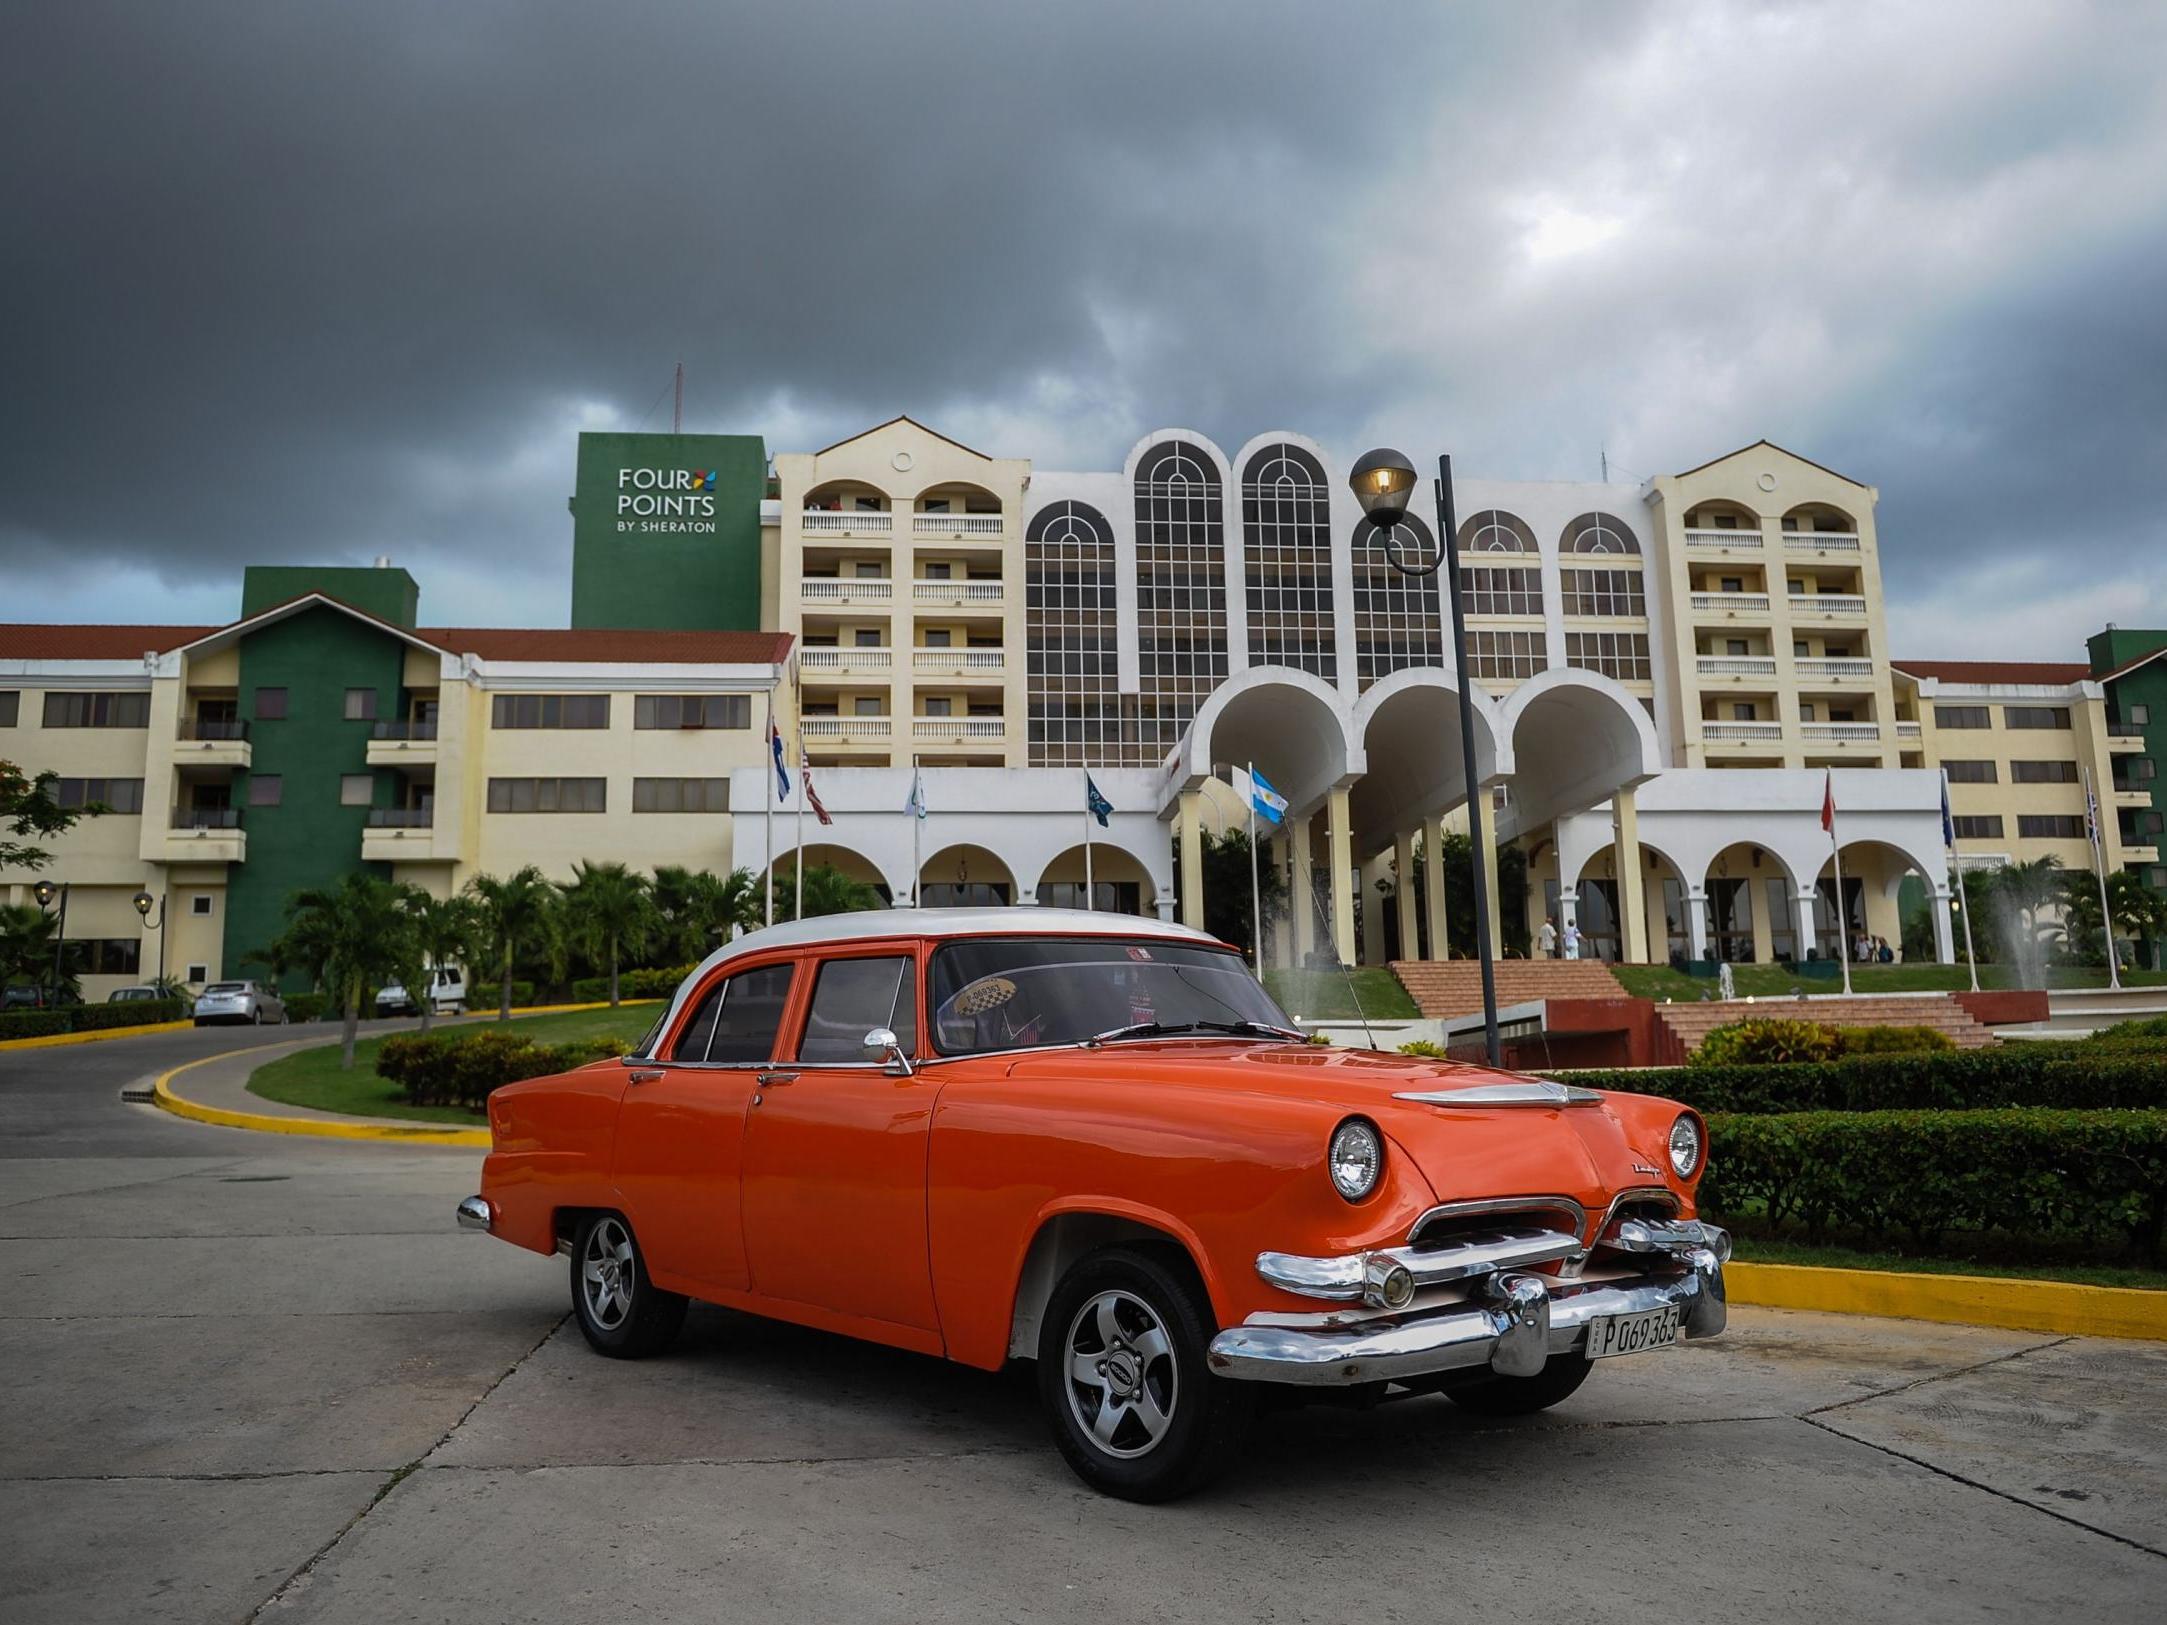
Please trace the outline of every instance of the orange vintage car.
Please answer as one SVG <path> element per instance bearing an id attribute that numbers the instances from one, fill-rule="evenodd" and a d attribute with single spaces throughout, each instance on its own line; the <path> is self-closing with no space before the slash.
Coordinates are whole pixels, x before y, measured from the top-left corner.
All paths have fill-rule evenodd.
<path id="1" fill-rule="evenodd" d="M 858 912 L 752 931 L 700 965 L 632 1056 L 497 1089 L 488 1102 L 493 1149 L 459 1221 L 539 1253 L 566 1252 L 579 1328 L 598 1353 L 633 1358 L 663 1349 L 696 1299 L 988 1368 L 1032 1359 L 1053 1440 L 1086 1483 L 1132 1500 L 1162 1500 L 1198 1485 L 1229 1462 L 1260 1399 L 1435 1392 L 1487 1414 L 1534 1412 L 1572 1395 L 1597 1361 L 1722 1330 L 1727 1235 L 1693 1217 L 1707 1136 L 1695 1112 L 1652 1097 L 1602 1093 L 1465 1065 L 1305 1043 L 1232 948 L 1193 930 L 1124 916 L 1038 909 Z"/>

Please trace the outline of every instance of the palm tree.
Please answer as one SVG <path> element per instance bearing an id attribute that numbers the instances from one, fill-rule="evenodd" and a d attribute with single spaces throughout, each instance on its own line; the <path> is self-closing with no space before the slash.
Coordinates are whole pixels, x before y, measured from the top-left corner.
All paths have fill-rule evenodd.
<path id="1" fill-rule="evenodd" d="M 2136 939 L 2139 960 L 2149 963 L 2152 944 L 2167 924 L 2167 898 L 2145 886 L 2139 876 L 2124 870 L 2107 875 L 2108 902 L 2118 940 Z M 2095 872 L 2077 869 L 2063 873 L 2062 920 L 2068 957 L 2082 964 L 2105 964 L 2105 945 L 2100 908 L 2100 886 Z"/>
<path id="2" fill-rule="evenodd" d="M 289 904 L 289 927 L 280 940 L 286 949 L 310 967 L 319 982 L 326 985 L 343 1013 L 342 1069 L 351 1070 L 362 998 L 369 988 L 396 981 L 409 986 L 418 972 L 421 950 L 409 902 L 412 889 L 372 876 L 349 874 L 334 888 L 305 890 L 294 895 Z"/>
<path id="3" fill-rule="evenodd" d="M 701 961 L 717 944 L 717 937 L 727 939 L 734 927 L 758 924 L 759 912 L 757 883 L 750 870 L 739 868 L 724 877 L 679 866 L 664 866 L 656 869 L 651 894 L 660 922 L 654 946 L 673 963 Z"/>
<path id="4" fill-rule="evenodd" d="M 642 951 L 657 920 L 648 881 L 621 862 L 587 863 L 575 863 L 573 881 L 562 889 L 570 937 L 585 953 L 608 964 L 610 1006 L 620 1005 L 620 972 L 623 953 Z"/>
<path id="5" fill-rule="evenodd" d="M 0 985 L 19 978 L 41 983 L 50 977 L 54 958 L 55 916 L 32 905 L 0 904 Z"/>
<path id="6" fill-rule="evenodd" d="M 2009 864 L 1997 870 L 1995 883 L 1998 894 L 2021 914 L 2030 943 L 2035 946 L 2047 935 L 2057 931 L 2058 927 L 2042 923 L 2039 916 L 2044 909 L 2061 903 L 2064 898 L 2062 866 L 2059 858 L 2050 854 L 2027 862 Z"/>
<path id="7" fill-rule="evenodd" d="M 528 864 L 506 878 L 478 875 L 468 881 L 467 894 L 475 904 L 479 938 L 486 953 L 500 965 L 500 1021 L 510 1020 L 514 963 L 520 948 L 552 954 L 557 946 L 556 892 L 537 867 Z"/>
<path id="8" fill-rule="evenodd" d="M 433 1012 L 433 979 L 436 968 L 468 959 L 479 933 L 475 904 L 466 896 L 435 898 L 417 890 L 410 897 L 408 906 L 424 961 L 424 982 L 417 997 L 423 1033 L 429 1030 Z"/>
<path id="9" fill-rule="evenodd" d="M 817 865 L 804 870 L 804 918 L 875 909 L 884 906 L 879 892 L 870 884 L 852 879 L 833 867 Z M 778 920 L 796 918 L 795 875 L 783 870 L 775 875 L 775 913 Z"/>

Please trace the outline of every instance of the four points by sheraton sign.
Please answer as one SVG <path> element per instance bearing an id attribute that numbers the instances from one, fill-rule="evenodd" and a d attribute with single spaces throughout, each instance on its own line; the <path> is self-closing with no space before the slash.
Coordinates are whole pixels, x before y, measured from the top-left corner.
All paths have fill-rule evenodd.
<path id="1" fill-rule="evenodd" d="M 717 470 L 619 467 L 616 480 L 616 531 L 631 534 L 715 534 L 716 528 L 715 486 Z"/>

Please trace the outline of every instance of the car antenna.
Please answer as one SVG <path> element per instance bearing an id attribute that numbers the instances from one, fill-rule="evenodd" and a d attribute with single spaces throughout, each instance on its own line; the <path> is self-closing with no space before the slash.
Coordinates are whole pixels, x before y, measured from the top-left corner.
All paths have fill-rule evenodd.
<path id="1" fill-rule="evenodd" d="M 1374 1050 L 1377 1046 L 1377 1040 L 1361 1001 L 1356 983 L 1352 977 L 1350 968 L 1339 956 L 1336 942 L 1333 938 L 1331 921 L 1326 915 L 1312 879 L 1307 886 L 1312 909 L 1316 912 L 1320 928 L 1319 941 L 1331 944 L 1330 950 L 1334 966 L 1339 970 L 1364 1032 L 1368 1047 Z"/>

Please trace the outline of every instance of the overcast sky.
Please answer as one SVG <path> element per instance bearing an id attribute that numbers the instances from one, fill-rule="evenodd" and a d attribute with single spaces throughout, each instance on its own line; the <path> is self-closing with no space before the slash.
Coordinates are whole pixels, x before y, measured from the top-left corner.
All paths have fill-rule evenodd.
<path id="1" fill-rule="evenodd" d="M 2167 624 L 2167 5 L 2074 3 L 1528 5 L 920 0 L 640 3 L 68 4 L 8 6 L 0 43 L 0 619 L 220 621 L 236 612 L 241 564 L 394 558 L 420 578 L 428 622 L 564 624 L 576 432 L 668 426 L 671 366 L 685 361 L 687 429 L 763 433 L 771 450 L 808 449 L 903 411 L 988 452 L 1108 469 L 1151 427 L 1191 425 L 1230 447 L 1266 428 L 1297 428 L 1347 456 L 1383 440 L 1483 477 L 1543 479 L 1675 471 L 1764 436 L 1875 485 L 1897 653 L 2075 660 L 2100 623 Z"/>

